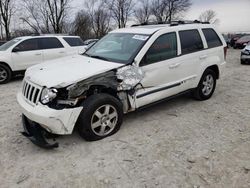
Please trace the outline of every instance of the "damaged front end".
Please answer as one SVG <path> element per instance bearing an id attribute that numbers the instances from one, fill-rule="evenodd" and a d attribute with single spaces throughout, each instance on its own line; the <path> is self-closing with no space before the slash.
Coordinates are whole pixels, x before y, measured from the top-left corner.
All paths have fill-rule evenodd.
<path id="1" fill-rule="evenodd" d="M 37 123 L 34 122 L 30 120 L 24 115 L 22 115 L 22 121 L 24 129 L 24 132 L 21 133 L 26 137 L 33 143 L 38 146 L 42 148 L 49 149 L 58 148 L 59 144 L 55 142 L 56 143 L 51 143 L 47 142 L 47 139 L 55 137 L 55 136 L 48 132 Z"/>
<path id="2" fill-rule="evenodd" d="M 119 98 L 123 105 L 124 109 L 124 113 L 135 110 L 135 94 L 137 89 L 142 88 L 141 81 L 144 77 L 144 73 L 141 68 L 134 65 L 126 65 L 126 66 L 97 75 L 85 80 L 79 82 L 68 87 L 67 86 L 68 96 L 69 99 L 85 99 L 89 96 L 96 93 L 108 93 Z"/>
<path id="3" fill-rule="evenodd" d="M 44 96 L 52 96 L 49 92 L 53 93 L 53 98 L 46 103 L 42 103 L 42 108 L 46 105 L 46 110 L 53 110 L 45 113 L 44 118 L 47 118 L 47 122 L 39 119 L 42 112 L 38 113 L 39 117 L 37 123 L 28 119 L 24 114 L 22 118 L 24 130 L 23 135 L 30 139 L 37 146 L 48 149 L 58 148 L 58 143 L 52 143 L 48 142 L 48 138 L 53 138 L 53 134 L 60 135 L 71 134 L 81 111 L 84 107 L 84 101 L 90 96 L 99 93 L 106 93 L 111 95 L 120 100 L 123 106 L 123 112 L 127 113 L 136 109 L 135 96 L 137 90 L 142 88 L 141 81 L 144 77 L 144 74 L 142 70 L 134 65 L 127 65 L 120 68 L 111 70 L 94 76 L 66 87 L 60 87 L 48 88 L 46 93 L 44 90 Z M 55 116 L 56 113 L 57 115 L 56 121 L 53 123 L 51 118 Z M 48 121 L 50 125 L 47 125 Z"/>

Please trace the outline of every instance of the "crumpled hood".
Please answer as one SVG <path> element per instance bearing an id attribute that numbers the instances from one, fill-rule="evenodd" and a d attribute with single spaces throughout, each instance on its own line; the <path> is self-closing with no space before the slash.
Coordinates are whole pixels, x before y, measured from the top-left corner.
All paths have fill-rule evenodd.
<path id="1" fill-rule="evenodd" d="M 110 62 L 89 57 L 81 55 L 74 55 L 76 56 L 71 56 L 58 59 L 50 61 L 37 65 L 31 67 L 26 70 L 25 78 L 30 80 L 32 82 L 41 86 L 45 86 L 49 88 L 54 87 L 58 88 L 67 86 L 95 75 L 117 68 L 123 66 L 123 64 L 115 63 Z"/>

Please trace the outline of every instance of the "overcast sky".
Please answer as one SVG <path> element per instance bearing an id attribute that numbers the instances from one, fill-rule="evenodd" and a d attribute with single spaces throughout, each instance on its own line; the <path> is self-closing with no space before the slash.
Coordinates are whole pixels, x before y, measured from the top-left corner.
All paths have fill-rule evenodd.
<path id="1" fill-rule="evenodd" d="M 185 19 L 188 19 L 193 20 L 198 19 L 199 15 L 204 11 L 210 9 L 216 11 L 217 15 L 217 17 L 220 21 L 218 25 L 219 30 L 222 32 L 242 32 L 246 31 L 250 32 L 250 0 L 190 0 L 194 3 L 190 9 L 186 14 Z M 82 0 L 74 0 L 74 10 L 79 9 L 83 7 L 84 1 Z"/>
<path id="2" fill-rule="evenodd" d="M 217 27 L 218 27 L 221 32 L 250 32 L 250 0 L 190 0 L 194 3 L 193 4 L 190 9 L 185 15 L 185 19 L 192 20 L 198 19 L 200 14 L 205 11 L 209 9 L 216 11 L 217 15 L 217 17 L 220 21 Z M 73 0 L 74 13 L 78 10 L 83 8 L 84 4 L 84 0 Z"/>
<path id="3" fill-rule="evenodd" d="M 237 32 L 241 31 L 242 32 L 246 31 L 250 32 L 250 0 L 192 0 L 193 4 L 191 8 L 186 15 L 186 18 L 189 19 L 194 20 L 192 19 L 197 19 L 201 13 L 202 12 L 209 9 L 216 11 L 217 15 L 217 17 L 220 21 L 218 26 L 221 32 Z"/>

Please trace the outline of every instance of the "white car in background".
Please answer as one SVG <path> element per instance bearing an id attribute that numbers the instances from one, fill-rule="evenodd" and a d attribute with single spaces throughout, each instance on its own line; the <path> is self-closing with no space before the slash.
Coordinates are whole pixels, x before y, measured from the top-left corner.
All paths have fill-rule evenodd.
<path id="1" fill-rule="evenodd" d="M 28 36 L 16 38 L 0 46 L 0 84 L 3 84 L 9 82 L 13 76 L 22 73 L 29 67 L 46 61 L 55 59 L 76 54 L 83 53 L 85 50 L 83 42 L 80 37 L 76 36 L 67 36 L 59 35 L 61 36 L 51 35 L 45 35 L 41 36 Z"/>

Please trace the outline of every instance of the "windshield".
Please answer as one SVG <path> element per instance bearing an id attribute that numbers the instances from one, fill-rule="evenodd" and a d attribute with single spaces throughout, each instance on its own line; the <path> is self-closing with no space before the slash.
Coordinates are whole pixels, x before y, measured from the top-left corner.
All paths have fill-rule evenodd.
<path id="1" fill-rule="evenodd" d="M 13 40 L 9 41 L 1 46 L 0 47 L 0 51 L 5 51 L 6 50 L 21 40 L 22 39 L 11 39 Z"/>
<path id="2" fill-rule="evenodd" d="M 149 35 L 134 34 L 128 33 L 112 33 L 107 35 L 99 41 L 84 54 L 86 55 L 95 58 L 126 64 L 130 63 L 141 48 L 145 43 L 149 37 Z"/>

